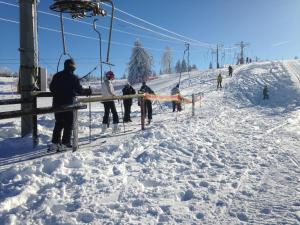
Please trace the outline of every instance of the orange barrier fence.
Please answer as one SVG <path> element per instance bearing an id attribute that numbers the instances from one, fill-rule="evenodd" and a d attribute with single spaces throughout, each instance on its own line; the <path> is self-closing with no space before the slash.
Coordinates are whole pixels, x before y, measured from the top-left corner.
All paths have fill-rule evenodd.
<path id="1" fill-rule="evenodd" d="M 159 95 L 147 94 L 148 93 L 144 94 L 145 99 L 153 101 L 165 101 L 167 102 L 172 101 L 176 101 L 188 103 L 192 104 L 192 99 L 189 99 L 184 97 L 180 95 L 176 95 L 166 96 Z M 200 101 L 202 100 L 202 96 L 198 96 L 195 100 L 195 102 Z"/>

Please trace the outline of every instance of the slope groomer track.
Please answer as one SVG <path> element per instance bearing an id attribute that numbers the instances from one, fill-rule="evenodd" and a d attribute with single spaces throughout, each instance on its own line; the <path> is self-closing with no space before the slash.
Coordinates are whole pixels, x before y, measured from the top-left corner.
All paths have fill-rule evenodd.
<path id="1" fill-rule="evenodd" d="M 186 73 L 182 77 L 181 93 L 185 96 L 189 96 L 193 93 L 204 93 L 203 103 L 196 105 L 195 117 L 191 117 L 190 105 L 185 105 L 185 111 L 178 113 L 171 113 L 168 104 L 154 104 L 153 124 L 147 129 L 122 136 L 109 138 L 100 146 L 101 139 L 93 141 L 90 145 L 84 145 L 77 153 L 64 153 L 17 164 L 1 171 L 0 182 L 0 224 L 11 224 L 21 220 L 26 224 L 138 224 L 172 224 L 300 224 L 300 184 L 299 180 L 300 142 L 299 122 L 300 124 L 299 83 L 296 77 L 300 68 L 298 61 L 276 61 L 274 62 L 259 62 L 235 67 L 233 77 L 227 77 L 227 68 L 202 72 L 196 71 L 191 74 L 191 81 Z M 156 93 L 167 94 L 175 84 L 173 74 L 163 76 L 162 80 L 149 81 L 148 84 Z M 44 130 L 45 137 L 40 141 L 46 141 L 51 135 L 53 115 L 41 116 L 38 128 Z M 100 131 L 101 105 L 93 103 L 92 118 L 95 134 Z M 87 122 L 88 118 L 87 110 L 80 113 L 80 135 L 88 136 Z M 223 76 L 223 89 L 217 90 L 216 76 L 220 71 Z M 270 100 L 262 100 L 262 92 L 264 85 L 268 85 Z M 138 106 L 134 102 L 133 113 L 133 124 L 138 124 Z M 21 124 L 15 123 L 6 123 L 6 129 L 12 133 Z M 10 190 L 10 195 L 4 190 Z"/>

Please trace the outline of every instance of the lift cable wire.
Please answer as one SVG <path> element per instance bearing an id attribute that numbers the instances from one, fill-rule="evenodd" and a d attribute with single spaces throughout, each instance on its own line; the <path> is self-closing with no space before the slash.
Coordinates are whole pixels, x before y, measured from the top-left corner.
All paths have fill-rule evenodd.
<path id="1" fill-rule="evenodd" d="M 124 11 L 115 7 L 115 10 L 120 12 L 128 16 L 145 23 L 154 27 L 160 29 L 164 31 L 172 34 L 185 39 L 190 41 L 186 41 L 187 42 L 191 41 L 194 42 L 198 43 L 206 47 L 209 47 L 213 45 L 214 44 L 211 44 L 199 41 L 188 37 L 177 33 L 169 30 L 160 26 L 154 24 L 150 22 L 136 16 L 134 16 L 134 15 Z M 109 4 L 105 3 L 102 3 L 105 5 L 111 7 Z"/>
<path id="2" fill-rule="evenodd" d="M 65 32 L 66 35 L 74 36 L 83 38 L 87 39 L 94 40 L 98 41 L 98 38 L 88 36 L 74 33 L 69 32 Z M 52 32 L 61 33 L 61 30 L 40 26 L 37 28 L 44 30 L 50 31 Z M 112 44 L 128 47 L 129 47 L 131 48 L 135 46 L 131 44 L 126 44 L 119 42 L 112 41 Z M 4 18 L 0 17 L 0 20 L 17 24 L 19 24 L 19 22 L 17 21 Z M 159 51 L 163 52 L 166 50 L 164 49 L 152 48 L 144 46 L 144 48 L 148 50 Z M 107 40 L 102 40 L 105 42 L 107 42 Z M 176 51 L 175 49 L 174 51 Z"/>
<path id="3" fill-rule="evenodd" d="M 153 39 L 161 41 L 172 42 L 168 39 L 164 39 L 151 36 L 138 34 L 137 33 L 133 33 L 121 30 L 114 28 L 113 29 L 114 31 L 122 33 L 129 35 L 142 37 L 146 38 Z M 87 22 L 79 20 L 71 19 L 73 18 L 64 17 L 64 20 L 68 20 L 70 21 L 79 23 L 91 26 L 94 24 Z M 44 14 L 46 15 L 55 17 L 60 18 L 60 16 L 56 14 L 47 12 L 46 11 L 38 10 L 39 13 Z M 3 4 L 15 7 L 19 7 L 18 5 L 5 2 L 1 1 L 0 0 L 0 4 Z M 100 25 L 98 26 L 104 29 L 109 30 L 110 28 Z M 178 43 L 178 40 L 177 42 L 173 41 L 172 43 Z M 180 41 L 181 43 L 183 42 L 181 41 Z"/>
<path id="4" fill-rule="evenodd" d="M 136 34 L 138 33 L 133 33 L 121 30 L 114 28 L 113 27 L 113 31 L 114 31 L 125 34 L 133 36 L 137 36 L 145 38 L 158 40 L 160 41 L 171 42 L 171 41 L 167 39 L 157 38 L 159 37 L 154 37 L 146 35 Z M 64 17 L 64 20 L 68 20 L 70 21 L 79 23 L 91 26 L 94 24 L 87 22 L 79 20 L 71 19 L 73 18 Z M 51 13 L 39 10 L 38 12 L 42 14 L 48 15 L 51 16 L 58 17 L 60 16 L 52 13 Z M 97 25 L 100 27 L 104 29 L 108 30 L 111 28 L 105 27 L 107 26 Z M 178 43 L 178 40 L 177 42 L 173 41 L 172 43 Z"/>
<path id="5" fill-rule="evenodd" d="M 133 23 L 127 21 L 116 17 L 113 18 L 129 25 L 137 27 L 146 31 L 154 33 L 157 35 L 161 36 L 174 40 L 178 41 L 182 43 L 187 41 L 183 39 L 181 39 L 168 35 L 162 33 Z M 213 45 L 197 41 L 198 43 L 190 42 L 190 44 L 196 47 L 214 48 Z M 90 23 L 83 21 L 76 20 L 69 18 L 65 18 L 66 20 L 70 20 L 76 22 L 89 25 L 92 25 L 92 23 Z M 47 12 L 39 10 L 38 12 L 41 13 L 51 16 L 59 17 L 59 15 L 54 14 Z M 2 1 L 0 1 L 0 4 L 4 4 L 15 7 L 19 7 L 18 5 L 9 3 Z M 120 30 L 114 29 L 112 30 L 116 31 L 132 35 L 136 36 L 138 34 L 135 34 L 127 32 Z M 109 28 L 102 26 L 101 27 L 105 29 L 109 29 Z M 147 38 L 152 38 L 154 37 L 147 36 Z"/>

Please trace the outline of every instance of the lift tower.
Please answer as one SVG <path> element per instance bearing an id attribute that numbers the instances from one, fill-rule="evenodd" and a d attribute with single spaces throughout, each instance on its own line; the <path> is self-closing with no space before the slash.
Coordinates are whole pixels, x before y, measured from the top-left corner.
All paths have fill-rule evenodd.
<path id="1" fill-rule="evenodd" d="M 36 78 L 38 70 L 38 50 L 37 27 L 37 0 L 19 0 L 20 26 L 20 59 L 19 82 L 19 92 L 21 95 L 21 99 L 25 100 L 33 101 L 31 93 L 34 89 L 34 85 Z M 34 117 L 30 115 L 28 116 L 22 116 L 21 121 L 21 133 L 22 137 L 23 137 L 32 133 L 33 125 L 33 121 Z M 33 103 L 22 103 L 21 106 L 22 111 L 30 111 L 34 108 Z"/>

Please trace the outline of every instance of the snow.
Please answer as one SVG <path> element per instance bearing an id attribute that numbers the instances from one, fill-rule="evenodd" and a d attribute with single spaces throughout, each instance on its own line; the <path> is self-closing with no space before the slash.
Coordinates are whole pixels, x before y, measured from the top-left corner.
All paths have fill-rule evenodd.
<path id="1" fill-rule="evenodd" d="M 172 113 L 167 103 L 154 103 L 153 123 L 143 131 L 139 130 L 139 110 L 135 100 L 132 114 L 133 122 L 124 128 L 130 132 L 102 138 L 88 143 L 88 111 L 84 110 L 79 113 L 80 150 L 75 153 L 67 152 L 27 161 L 21 160 L 36 155 L 50 141 L 53 125 L 53 115 L 43 115 L 38 117 L 40 137 L 40 146 L 34 149 L 31 145 L 30 137 L 19 139 L 20 123 L 18 119 L 0 121 L 1 130 L 0 135 L 0 224 L 300 224 L 300 133 L 299 129 L 300 117 L 299 91 L 300 85 L 300 62 L 296 60 L 288 61 L 263 62 L 234 67 L 233 78 L 227 77 L 227 69 L 220 69 L 223 75 L 224 87 L 220 92 L 216 90 L 216 70 L 191 72 L 191 81 L 187 73 L 183 74 L 181 89 L 183 94 L 188 97 L 193 93 L 204 93 L 204 101 L 196 104 L 196 116 L 191 118 L 191 105 L 185 105 L 185 110 L 180 113 Z M 147 83 L 158 94 L 169 94 L 171 89 L 178 82 L 179 74 L 168 74 Z M 101 103 L 92 103 L 92 137 L 99 137 L 103 112 Z M 4 93 L 13 87 L 7 78 L 0 78 Z M 269 88 L 270 100 L 262 101 L 262 90 L 265 83 Z M 51 105 L 51 99 L 46 98 L 39 101 L 39 106 Z M 15 158 L 23 162 L 8 165 L 2 165 Z M 10 98 L 11 94 L 1 94 L 1 98 Z M 116 102 L 119 113 L 122 106 Z M 1 111 L 8 110 L 0 106 Z"/>

